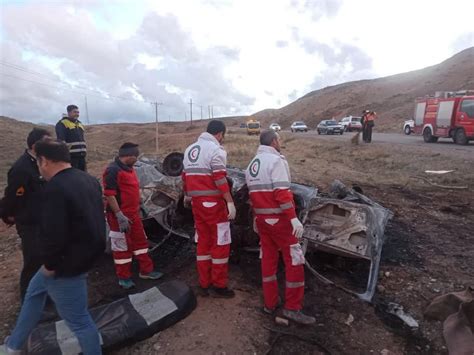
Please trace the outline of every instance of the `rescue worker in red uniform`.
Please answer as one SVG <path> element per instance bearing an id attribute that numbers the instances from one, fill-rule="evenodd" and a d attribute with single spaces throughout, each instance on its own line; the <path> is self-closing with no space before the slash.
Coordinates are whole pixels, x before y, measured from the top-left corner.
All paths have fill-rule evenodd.
<path id="1" fill-rule="evenodd" d="M 143 279 L 157 279 L 164 275 L 160 271 L 154 271 L 154 265 L 148 253 L 148 243 L 140 215 L 140 192 L 139 181 L 133 166 L 137 160 L 139 153 L 138 145 L 133 143 L 125 143 L 120 147 L 118 157 L 107 168 L 103 175 L 104 194 L 107 201 L 107 219 L 110 229 L 111 246 L 117 275 L 119 279 L 119 285 L 127 290 L 136 286 L 131 278 L 131 268 L 133 256 L 138 261 L 140 270 L 139 277 Z"/>
<path id="2" fill-rule="evenodd" d="M 228 262 L 230 250 L 231 237 L 229 221 L 235 218 L 236 211 L 226 176 L 226 153 L 221 144 L 225 136 L 226 128 L 223 122 L 216 120 L 211 120 L 207 127 L 207 132 L 202 133 L 197 141 L 187 148 L 184 155 L 184 169 L 182 175 L 185 198 L 185 203 L 191 202 L 196 232 L 195 239 L 197 243 L 197 266 L 201 294 L 205 296 L 210 295 L 214 297 L 230 298 L 234 296 L 234 291 L 228 288 Z"/>
<path id="3" fill-rule="evenodd" d="M 303 226 L 297 217 L 292 193 L 290 189 L 290 174 L 288 164 L 284 156 L 280 154 L 281 148 L 279 134 L 271 130 L 266 130 L 260 136 L 260 144 L 255 157 L 249 165 L 246 171 L 246 181 L 255 218 L 254 223 L 254 228 L 260 237 L 262 282 L 264 299 L 264 312 L 272 314 L 279 305 L 277 274 L 279 252 L 281 252 L 285 266 L 286 282 L 283 315 L 289 319 L 301 324 L 315 324 L 315 318 L 302 313 L 305 281 L 304 270 L 305 258 L 299 241 L 303 234 Z"/>

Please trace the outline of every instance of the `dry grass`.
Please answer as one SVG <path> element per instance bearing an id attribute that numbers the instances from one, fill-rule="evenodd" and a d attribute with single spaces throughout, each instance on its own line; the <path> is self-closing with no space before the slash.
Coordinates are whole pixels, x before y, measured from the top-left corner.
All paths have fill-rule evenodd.
<path id="1" fill-rule="evenodd" d="M 308 137 L 293 135 L 282 132 L 282 152 L 287 158 L 291 169 L 293 181 L 326 187 L 335 179 L 339 179 L 348 184 L 388 184 L 405 185 L 408 181 L 412 184 L 423 184 L 423 181 L 411 181 L 410 175 L 424 174 L 425 170 L 455 169 L 457 172 L 444 176 L 428 176 L 431 180 L 443 184 L 474 184 L 474 172 L 471 161 L 465 161 L 430 151 L 429 147 L 420 148 L 398 145 L 395 150 L 391 145 L 376 144 L 355 146 L 348 141 L 336 141 L 320 140 L 316 137 Z M 119 146 L 128 140 L 140 144 L 141 152 L 148 155 L 155 155 L 155 124 L 118 124 L 91 126 L 87 128 L 88 155 L 89 171 L 96 176 L 100 175 L 107 164 L 115 155 Z M 25 137 L 33 125 L 16 121 L 0 119 L 1 146 L 0 185 L 2 189 L 6 182 L 6 173 L 11 164 L 16 160 L 23 150 Z M 159 133 L 159 157 L 162 159 L 171 152 L 178 151 L 183 152 L 186 147 L 197 139 L 201 132 L 205 131 L 206 121 L 196 123 L 191 127 L 186 124 L 160 124 Z M 256 153 L 259 143 L 257 136 L 247 136 L 244 129 L 234 128 L 230 123 L 231 128 L 225 138 L 224 146 L 228 154 L 228 164 L 244 169 Z M 50 132 L 55 130 L 50 126 Z"/>

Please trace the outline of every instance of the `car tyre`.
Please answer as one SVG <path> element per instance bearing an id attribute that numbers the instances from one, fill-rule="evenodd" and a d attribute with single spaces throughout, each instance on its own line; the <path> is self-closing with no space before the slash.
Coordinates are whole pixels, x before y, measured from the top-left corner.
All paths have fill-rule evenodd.
<path id="1" fill-rule="evenodd" d="M 406 125 L 404 129 L 405 136 L 406 135 L 410 135 L 411 133 L 411 127 L 408 125 Z"/>
<path id="2" fill-rule="evenodd" d="M 463 145 L 467 145 L 469 141 L 467 138 L 465 133 L 463 129 L 457 129 L 455 133 L 455 140 L 456 144 Z"/>
<path id="3" fill-rule="evenodd" d="M 423 134 L 423 138 L 426 144 L 427 143 L 434 143 L 438 141 L 438 137 L 434 137 L 430 128 L 428 127 L 424 129 Z"/>
<path id="4" fill-rule="evenodd" d="M 344 132 L 342 131 L 341 130 L 340 135 L 343 135 Z"/>
<path id="5" fill-rule="evenodd" d="M 317 131 L 318 135 L 321 135 L 321 131 L 318 129 Z"/>

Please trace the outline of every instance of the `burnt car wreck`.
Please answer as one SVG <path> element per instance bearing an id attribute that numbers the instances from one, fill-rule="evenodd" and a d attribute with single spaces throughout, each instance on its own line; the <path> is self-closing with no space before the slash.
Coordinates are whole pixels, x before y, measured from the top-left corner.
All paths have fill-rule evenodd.
<path id="1" fill-rule="evenodd" d="M 360 193 L 343 185 L 340 181 L 335 180 L 328 193 L 321 193 L 314 187 L 292 182 L 291 189 L 294 195 L 297 213 L 305 228 L 302 242 L 305 253 L 307 269 L 322 283 L 331 284 L 354 294 L 361 299 L 370 302 L 375 293 L 384 239 L 384 230 L 389 219 L 393 216 L 392 212 Z M 135 168 L 140 181 L 143 205 L 142 211 L 144 224 L 150 239 L 151 251 L 157 248 L 169 238 L 175 236 L 190 239 L 194 238 L 192 212 L 183 206 L 183 191 L 181 177 L 183 155 L 179 153 L 171 153 L 161 162 L 143 157 L 136 163 Z M 228 178 L 237 209 L 237 216 L 232 225 L 232 252 L 236 254 L 247 251 L 258 250 L 258 236 L 252 230 L 252 215 L 244 171 L 238 168 L 228 167 Z"/>

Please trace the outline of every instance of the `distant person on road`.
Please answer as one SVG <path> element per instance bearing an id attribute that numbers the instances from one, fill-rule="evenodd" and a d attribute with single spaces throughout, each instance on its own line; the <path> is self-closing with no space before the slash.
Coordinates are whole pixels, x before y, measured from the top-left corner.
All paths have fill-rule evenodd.
<path id="1" fill-rule="evenodd" d="M 315 323 L 315 317 L 306 315 L 302 312 L 305 280 L 304 271 L 305 258 L 299 241 L 302 237 L 304 229 L 296 214 L 293 195 L 290 189 L 291 178 L 288 164 L 285 158 L 281 153 L 280 135 L 272 130 L 266 130 L 260 136 L 260 144 L 256 155 L 247 168 L 245 174 L 251 202 L 254 214 L 254 230 L 260 236 L 262 281 L 264 300 L 264 313 L 273 314 L 279 305 L 277 274 L 279 255 L 280 251 L 285 265 L 286 282 L 283 315 L 287 318 L 301 324 L 307 325 Z"/>
<path id="2" fill-rule="evenodd" d="M 133 256 L 138 261 L 140 270 L 139 278 L 156 280 L 164 275 L 160 272 L 154 270 L 154 265 L 148 253 L 148 242 L 140 216 L 140 191 L 139 180 L 133 167 L 139 155 L 138 145 L 133 143 L 124 143 L 120 148 L 117 157 L 106 169 L 103 175 L 104 194 L 107 200 L 107 220 L 110 227 L 110 237 L 116 273 L 118 277 L 120 286 L 126 290 L 135 287 L 132 277 L 131 269 Z"/>
<path id="3" fill-rule="evenodd" d="M 195 237 L 197 244 L 197 268 L 199 276 L 200 291 L 201 295 L 224 298 L 234 298 L 234 291 L 228 288 L 228 264 L 231 240 L 230 223 L 236 216 L 236 210 L 228 183 L 226 170 L 227 154 L 221 145 L 225 137 L 226 127 L 222 121 L 212 119 L 207 126 L 207 131 L 201 134 L 196 142 L 187 147 L 184 156 L 184 169 L 182 175 L 185 198 L 185 205 L 191 204 L 194 218 L 196 233 Z"/>
<path id="4" fill-rule="evenodd" d="M 4 196 L 0 203 L 0 216 L 7 225 L 16 225 L 16 229 L 21 240 L 21 246 L 23 258 L 23 266 L 20 278 L 20 289 L 21 301 L 23 302 L 29 282 L 42 265 L 41 257 L 39 248 L 40 246 L 39 234 L 40 230 L 40 221 L 39 217 L 41 198 L 41 194 L 44 188 L 46 182 L 40 174 L 37 164 L 35 147 L 36 143 L 47 137 L 50 137 L 50 133 L 46 129 L 34 128 L 28 135 L 26 142 L 27 148 L 20 158 L 15 162 L 8 172 L 7 183 Z"/>
<path id="5" fill-rule="evenodd" d="M 41 219 L 40 245 L 43 265 L 31 280 L 15 327 L 5 344 L 7 353 L 20 353 L 30 334 L 40 319 L 48 294 L 54 302 L 59 314 L 76 337 L 84 355 L 96 355 L 101 353 L 99 332 L 88 311 L 87 302 L 87 272 L 105 249 L 105 218 L 103 210 L 102 191 L 97 179 L 77 169 L 71 167 L 69 150 L 64 142 L 46 139 L 35 143 L 36 157 L 40 173 L 48 182 L 44 190 L 44 198 L 40 209 L 36 211 Z"/>
<path id="6" fill-rule="evenodd" d="M 71 165 L 75 168 L 79 169 L 83 171 L 87 171 L 86 160 L 87 148 L 84 136 L 84 132 L 85 130 L 83 125 L 78 118 L 80 113 L 78 107 L 75 105 L 69 105 L 67 108 L 67 116 L 62 118 L 56 125 L 55 127 L 57 139 L 64 141 L 69 148 L 71 159 Z"/>
<path id="7" fill-rule="evenodd" d="M 375 124 L 376 113 L 373 111 L 368 110 L 364 110 L 362 116 L 361 120 L 363 133 L 363 141 L 367 143 L 371 143 L 372 137 L 372 130 Z"/>

